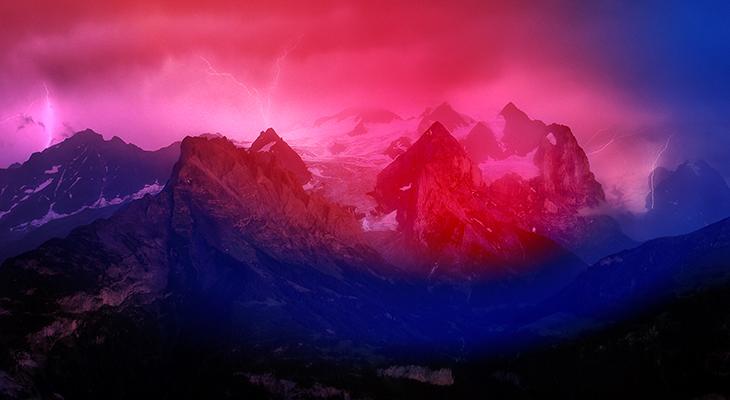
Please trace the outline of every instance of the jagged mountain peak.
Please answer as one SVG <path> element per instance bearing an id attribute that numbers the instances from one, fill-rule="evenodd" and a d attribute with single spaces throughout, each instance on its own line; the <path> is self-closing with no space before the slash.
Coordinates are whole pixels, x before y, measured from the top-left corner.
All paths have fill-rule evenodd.
<path id="1" fill-rule="evenodd" d="M 552 124 L 545 128 L 546 133 L 540 142 L 534 157 L 534 162 L 540 169 L 542 173 L 537 179 L 538 187 L 553 201 L 560 199 L 559 203 L 563 204 L 573 211 L 586 207 L 595 207 L 605 201 L 605 195 L 602 187 L 590 169 L 589 161 L 585 153 L 576 140 L 569 127 L 558 124 Z"/>
<path id="2" fill-rule="evenodd" d="M 417 132 L 424 132 L 435 122 L 440 122 L 447 130 L 452 131 L 468 126 L 474 122 L 472 118 L 456 111 L 447 101 L 432 109 L 430 108 L 426 109 L 421 116 L 421 120 L 417 128 Z"/>
<path id="3" fill-rule="evenodd" d="M 313 127 L 319 127 L 331 121 L 339 122 L 348 118 L 352 118 L 358 123 L 368 124 L 373 123 L 388 123 L 394 121 L 402 120 L 401 116 L 387 109 L 370 107 L 352 107 L 341 111 L 335 114 L 319 118 L 313 123 Z"/>
<path id="4" fill-rule="evenodd" d="M 288 143 L 275 132 L 273 128 L 269 128 L 265 131 L 262 131 L 249 148 L 249 153 L 256 153 L 268 155 L 276 162 L 289 171 L 294 175 L 302 186 L 311 180 L 312 176 L 306 165 L 298 153 L 288 145 Z"/>
<path id="5" fill-rule="evenodd" d="M 261 131 L 257 138 L 252 144 L 250 148 L 250 152 L 255 152 L 259 151 L 268 144 L 278 142 L 283 139 L 277 134 L 273 128 L 269 128 L 264 131 Z"/>
<path id="6" fill-rule="evenodd" d="M 433 112 L 456 112 L 451 104 L 447 101 L 443 101 L 442 103 L 435 107 L 432 111 Z"/>
<path id="7" fill-rule="evenodd" d="M 422 178 L 427 177 L 443 183 L 448 186 L 457 185 L 463 182 L 470 187 L 478 186 L 481 182 L 481 176 L 478 169 L 467 156 L 463 148 L 440 122 L 434 122 L 420 137 L 415 143 L 378 174 L 376 188 L 372 194 L 379 203 L 384 212 L 389 212 L 395 209 L 401 197 L 403 187 L 407 187 L 411 190 L 416 190 Z"/>
<path id="8" fill-rule="evenodd" d="M 392 162 L 378 175 L 375 190 L 371 193 L 378 205 L 378 213 L 387 214 L 395 211 L 398 229 L 404 243 L 402 251 L 410 252 L 416 269 L 427 268 L 426 272 L 435 265 L 444 267 L 446 273 L 451 272 L 483 275 L 507 273 L 512 268 L 518 269 L 537 260 L 544 261 L 545 251 L 552 254 L 568 254 L 548 240 L 524 231 L 504 221 L 497 211 L 490 209 L 486 197 L 482 196 L 484 188 L 480 172 L 459 143 L 440 122 L 431 125 L 411 147 Z"/>
<path id="9" fill-rule="evenodd" d="M 166 191 L 177 200 L 172 211 L 174 229 L 182 235 L 205 234 L 213 246 L 239 260 L 249 260 L 252 245 L 278 262 L 305 265 L 335 274 L 340 274 L 339 264 L 358 253 L 359 261 L 348 260 L 353 264 L 364 265 L 361 255 L 374 256 L 372 250 L 366 249 L 361 237 L 362 232 L 359 224 L 350 212 L 327 201 L 318 195 L 306 192 L 294 175 L 268 152 L 251 152 L 237 147 L 230 140 L 223 138 L 208 139 L 189 137 L 184 140 L 181 147 L 181 155 Z M 201 223 L 210 228 L 202 232 L 195 225 Z"/>
<path id="10" fill-rule="evenodd" d="M 101 217 L 107 217 L 122 205 L 150 193 L 157 193 L 163 188 L 178 157 L 178 145 L 174 144 L 156 151 L 145 151 L 116 137 L 106 141 L 98 132 L 89 129 L 79 132 L 59 143 L 33 155 L 17 168 L 0 173 L 0 259 L 34 247 L 51 238 L 65 236 L 71 229 Z"/>
<path id="11" fill-rule="evenodd" d="M 98 145 L 103 143 L 122 144 L 127 144 L 115 136 L 110 140 L 105 140 L 103 135 L 89 128 L 76 132 L 62 141 L 48 148 L 51 149 L 62 146 L 85 144 L 86 145 Z"/>
<path id="12" fill-rule="evenodd" d="M 452 163 L 460 166 L 463 171 L 471 171 L 467 174 L 479 174 L 477 170 L 463 148 L 442 123 L 436 121 L 427 129 L 424 132 L 417 141 L 399 157 L 404 159 L 397 164 L 402 164 L 410 169 L 416 170 L 421 168 L 427 164 L 440 163 Z M 475 181 L 480 181 L 480 179 L 475 179 Z"/>
<path id="13" fill-rule="evenodd" d="M 515 155 L 524 156 L 537 147 L 542 139 L 547 134 L 546 129 L 546 125 L 541 121 L 537 120 L 533 120 L 524 112 L 518 108 L 512 103 L 508 103 L 499 114 L 505 119 L 504 133 L 502 139 L 505 147 L 506 155 Z"/>
<path id="14" fill-rule="evenodd" d="M 424 132 L 423 137 L 448 137 L 453 138 L 449 132 L 440 121 L 436 121 Z"/>
<path id="15" fill-rule="evenodd" d="M 722 175 L 709 164 L 702 160 L 684 162 L 673 169 L 660 166 L 654 169 L 647 178 L 647 194 L 645 200 L 646 213 L 634 218 L 625 218 L 624 222 L 633 235 L 640 239 L 683 234 L 717 221 L 730 215 L 730 189 Z"/>
<path id="16" fill-rule="evenodd" d="M 103 136 L 92 129 L 91 128 L 87 128 L 85 129 L 77 132 L 70 137 L 83 138 L 85 137 L 90 138 L 102 138 Z"/>
<path id="17" fill-rule="evenodd" d="M 502 109 L 499 114 L 500 115 L 505 116 L 505 117 L 509 115 L 518 115 L 522 116 L 527 117 L 527 114 L 516 106 L 513 102 L 508 102 Z"/>
<path id="18" fill-rule="evenodd" d="M 472 129 L 472 131 L 492 132 L 493 133 L 491 128 L 483 121 L 478 121 L 474 126 Z"/>
<path id="19" fill-rule="evenodd" d="M 485 122 L 478 121 L 463 140 L 462 144 L 472 160 L 478 163 L 485 161 L 489 158 L 498 159 L 502 158 L 502 151 L 493 131 Z"/>

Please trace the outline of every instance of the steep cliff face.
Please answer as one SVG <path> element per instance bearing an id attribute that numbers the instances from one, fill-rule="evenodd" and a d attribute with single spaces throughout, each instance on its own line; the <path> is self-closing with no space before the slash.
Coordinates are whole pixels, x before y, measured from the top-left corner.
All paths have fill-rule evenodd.
<path id="1" fill-rule="evenodd" d="M 588 158 L 568 126 L 556 124 L 547 125 L 540 121 L 530 119 L 526 113 L 516 107 L 513 103 L 508 103 L 499 114 L 504 118 L 504 129 L 502 137 L 498 140 L 490 128 L 484 123 L 477 123 L 462 143 L 472 160 L 479 163 L 489 158 L 496 160 L 507 157 L 521 157 L 528 156 L 539 172 L 533 183 L 535 189 L 557 206 L 575 211 L 585 207 L 596 207 L 606 200 L 602 188 L 591 171 Z"/>
<path id="2" fill-rule="evenodd" d="M 208 232 L 217 236 L 210 245 L 233 252 L 239 242 L 255 242 L 259 250 L 266 250 L 269 255 L 279 260 L 303 263 L 310 265 L 326 264 L 333 267 L 342 258 L 347 258 L 347 252 L 359 246 L 359 226 L 352 214 L 314 195 L 305 193 L 296 177 L 284 166 L 278 165 L 278 159 L 270 157 L 253 146 L 248 152 L 238 149 L 225 139 L 216 139 L 203 142 L 192 139 L 182 147 L 181 159 L 176 168 L 170 190 L 176 207 L 173 211 L 173 227 L 182 234 L 193 230 L 191 218 L 205 218 Z M 240 257 L 245 259 L 250 249 L 241 249 Z M 331 260 L 322 255 L 327 253 Z M 311 259 L 315 252 L 317 259 Z"/>
<path id="3" fill-rule="evenodd" d="M 551 257 L 559 257 L 561 250 L 548 240 L 527 232 L 508 222 L 499 211 L 488 207 L 479 171 L 466 154 L 461 146 L 440 123 L 434 123 L 407 151 L 395 160 L 379 174 L 375 189 L 372 194 L 378 203 L 380 213 L 397 212 L 398 229 L 405 243 L 405 251 L 413 255 L 414 263 L 432 274 L 436 268 L 485 276 L 507 274 L 544 262 Z"/>
<path id="4" fill-rule="evenodd" d="M 410 138 L 404 136 L 392 141 L 388 147 L 384 150 L 383 154 L 388 156 L 392 159 L 394 159 L 405 152 L 412 144 L 412 142 Z"/>
<path id="5" fill-rule="evenodd" d="M 510 102 L 501 113 L 505 120 L 504 134 L 498 144 L 504 157 L 516 157 L 527 156 L 538 170 L 535 177 L 524 177 L 514 173 L 508 173 L 490 183 L 488 201 L 489 205 L 498 210 L 523 229 L 546 236 L 577 253 L 586 260 L 592 262 L 603 256 L 637 244 L 623 233 L 618 223 L 611 217 L 601 214 L 600 208 L 605 204 L 605 195 L 602 187 L 591 171 L 588 159 L 569 127 L 557 124 L 546 125 L 540 121 L 533 120 Z M 476 146 L 472 144 L 467 148 L 471 154 L 486 151 L 484 145 Z M 490 144 L 486 149 L 493 148 Z"/>
<path id="6" fill-rule="evenodd" d="M 258 137 L 252 144 L 249 150 L 252 153 L 259 153 L 266 154 L 295 176 L 299 183 L 303 185 L 310 181 L 312 176 L 306 165 L 299 155 L 271 128 L 265 131 L 260 133 Z"/>
<path id="7" fill-rule="evenodd" d="M 0 271 L 0 340 L 3 344 L 0 370 L 13 372 L 13 381 L 34 386 L 40 373 L 51 378 L 41 383 L 76 393 L 62 378 L 68 369 L 103 367 L 108 380 L 110 365 L 93 365 L 95 358 L 84 358 L 83 353 L 109 355 L 123 349 L 122 359 L 141 352 L 152 365 L 163 353 L 203 335 L 208 343 L 229 346 L 244 342 L 254 347 L 288 343 L 274 338 L 290 337 L 314 344 L 327 329 L 352 339 L 381 322 L 380 302 L 388 296 L 370 294 L 389 286 L 372 271 L 382 264 L 377 254 L 361 242 L 359 225 L 350 213 L 302 190 L 294 176 L 264 155 L 239 149 L 224 138 L 187 138 L 182 142 L 181 155 L 167 187 L 158 196 L 146 196 L 109 218 L 75 230 L 68 239 L 48 242 L 36 250 L 5 262 Z M 350 311 L 365 306 L 376 318 L 359 318 Z M 134 342 L 135 333 L 152 339 L 158 337 L 164 343 Z M 110 326 L 126 326 L 123 331 L 110 331 Z M 111 383 L 87 382 L 89 388 Z M 74 378 L 85 376 L 75 369 Z M 131 370 L 122 371 L 132 380 Z"/>
<path id="8" fill-rule="evenodd" d="M 332 359 L 394 357 L 391 347 L 419 348 L 456 354 L 466 342 L 482 340 L 485 322 L 505 315 L 492 316 L 489 306 L 511 298 L 494 286 L 474 284 L 470 280 L 442 281 L 402 279 L 363 239 L 361 228 L 350 212 L 304 190 L 295 176 L 268 155 L 238 148 L 226 138 L 186 138 L 169 182 L 161 193 L 135 201 L 112 217 L 75 230 L 67 239 L 50 241 L 38 249 L 7 261 L 0 269 L 0 369 L 4 382 L 11 382 L 18 399 L 37 393 L 48 398 L 57 392 L 73 398 L 85 393 L 100 397 L 117 392 L 140 394 L 155 379 L 178 381 L 197 360 L 213 360 L 226 374 L 283 360 L 302 362 L 313 357 Z M 458 274 L 482 277 L 493 271 L 515 273 L 544 260 L 559 260 L 560 272 L 583 266 L 549 241 L 503 224 L 481 207 L 471 191 L 479 188 L 478 175 L 456 141 L 438 125 L 409 153 L 398 158 L 413 161 L 390 170 L 398 185 L 412 183 L 412 194 L 394 199 L 391 185 L 382 193 L 391 206 L 404 212 L 402 220 L 410 242 L 425 246 L 425 255 L 455 267 Z M 519 302 L 532 301 L 535 291 L 523 285 Z M 439 281 L 438 291 L 430 290 Z"/>
<path id="9" fill-rule="evenodd" d="M 720 173 L 703 160 L 684 162 L 671 171 L 663 168 L 655 170 L 648 180 L 648 187 L 654 189 L 646 196 L 646 205 L 647 213 L 634 222 L 634 230 L 639 237 L 650 237 L 683 234 L 730 216 L 730 188 Z"/>
<path id="10" fill-rule="evenodd" d="M 500 159 L 504 157 L 503 151 L 500 146 L 500 144 L 496 139 L 494 132 L 484 122 L 478 122 L 471 130 L 461 143 L 471 159 L 476 163 L 480 163 L 489 159 Z"/>
<path id="11" fill-rule="evenodd" d="M 635 246 L 637 243 L 625 235 L 617 221 L 610 216 L 593 213 L 587 209 L 576 206 L 582 197 L 575 195 L 551 195 L 543 192 L 538 180 L 526 180 L 514 174 L 509 174 L 492 183 L 488 189 L 490 206 L 500 210 L 510 221 L 524 229 L 548 237 L 579 255 L 587 262 L 593 262 L 606 255 Z"/>
<path id="12" fill-rule="evenodd" d="M 502 141 L 505 147 L 505 155 L 515 155 L 524 156 L 537 147 L 546 134 L 546 126 L 542 121 L 532 120 L 523 111 L 519 109 L 512 103 L 508 103 L 499 114 L 504 118 L 505 123 Z"/>
<path id="13" fill-rule="evenodd" d="M 596 180 L 590 169 L 588 158 L 567 126 L 552 124 L 545 129 L 547 133 L 541 140 L 534 158 L 534 162 L 540 170 L 541 174 L 536 183 L 546 197 L 556 199 L 552 202 L 563 205 L 576 211 L 584 207 L 596 207 L 605 201 L 605 195 L 601 186 Z"/>
<path id="14" fill-rule="evenodd" d="M 437 122 L 427 129 L 417 141 L 383 170 L 378 176 L 378 182 L 373 194 L 385 212 L 390 212 L 402 203 L 408 193 L 417 193 L 420 186 L 424 186 L 425 191 L 434 197 L 448 193 L 448 189 L 475 188 L 481 186 L 481 179 L 480 172 L 467 156 L 459 144 L 449 133 L 443 125 Z M 440 193 L 433 192 L 437 187 L 443 185 Z M 403 216 L 398 219 L 409 217 L 405 211 Z"/>
<path id="15" fill-rule="evenodd" d="M 456 111 L 447 101 L 432 109 L 430 107 L 421 115 L 421 119 L 416 129 L 419 134 L 426 131 L 432 124 L 438 122 L 445 127 L 448 131 L 453 132 L 467 127 L 474 123 L 474 120 L 470 117 Z"/>

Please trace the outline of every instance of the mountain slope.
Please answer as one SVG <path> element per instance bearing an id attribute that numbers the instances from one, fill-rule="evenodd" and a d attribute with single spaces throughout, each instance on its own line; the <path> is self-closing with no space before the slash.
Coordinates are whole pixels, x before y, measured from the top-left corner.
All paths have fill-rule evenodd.
<path id="1" fill-rule="evenodd" d="M 503 391 L 513 397 L 519 394 L 543 398 L 722 398 L 730 393 L 727 377 L 730 370 L 728 366 L 730 286 L 730 218 L 685 235 L 652 240 L 636 248 L 610 256 L 593 265 L 535 315 L 540 316 L 540 321 L 531 321 L 523 331 L 542 332 L 564 340 L 529 351 L 493 358 L 463 366 L 462 390 Z M 492 371 L 507 371 L 513 379 L 506 381 L 482 378 Z M 575 328 L 581 326 L 591 328 L 577 336 Z"/>
<path id="2" fill-rule="evenodd" d="M 581 148 L 569 127 L 557 124 L 546 125 L 540 121 L 533 120 L 510 102 L 502 111 L 506 123 L 501 145 L 504 149 L 508 161 L 518 156 L 527 156 L 537 172 L 530 176 L 518 175 L 519 171 L 510 172 L 491 182 L 488 192 L 490 205 L 504 212 L 512 221 L 523 229 L 532 231 L 550 238 L 573 251 L 587 261 L 592 262 L 604 256 L 637 245 L 634 241 L 623 233 L 617 221 L 600 211 L 605 202 L 605 195 L 602 187 L 593 174 L 585 151 Z M 499 166 L 499 161 L 480 164 L 482 171 Z"/>
<path id="3" fill-rule="evenodd" d="M 631 234 L 641 239 L 688 233 L 730 216 L 730 188 L 723 177 L 704 160 L 681 163 L 675 170 L 669 170 L 662 167 L 657 168 L 648 178 L 648 186 L 655 189 L 646 195 L 646 213 L 637 215 L 627 215 L 623 217 L 622 222 Z"/>
<path id="4" fill-rule="evenodd" d="M 507 156 L 513 154 L 523 156 L 537 147 L 546 134 L 545 130 L 546 126 L 542 121 L 536 120 L 531 120 L 523 111 L 519 109 L 512 103 L 508 103 L 499 114 L 505 119 L 504 133 L 502 139 L 505 146 L 505 152 Z"/>
<path id="5" fill-rule="evenodd" d="M 456 322 L 466 317 L 444 311 L 454 308 L 454 294 L 446 289 L 429 296 L 427 288 L 383 278 L 380 274 L 389 269 L 365 243 L 358 223 L 349 212 L 304 191 L 293 175 L 260 153 L 239 149 L 224 138 L 186 138 L 170 182 L 159 195 L 144 197 L 109 218 L 75 230 L 67 239 L 49 241 L 38 249 L 7 261 L 0 269 L 0 371 L 23 389 L 19 398 L 33 390 L 49 395 L 57 390 L 72 397 L 102 396 L 139 390 L 145 386 L 145 376 L 136 376 L 136 368 L 172 379 L 181 379 L 179 365 L 163 371 L 159 369 L 193 347 L 224 364 L 230 352 L 241 354 L 236 362 L 249 368 L 259 362 L 271 365 L 275 360 L 300 359 L 314 353 L 321 357 L 369 357 L 389 344 L 425 344 L 434 352 L 441 346 L 432 342 L 434 337 L 455 337 Z M 434 317 L 445 325 L 432 333 L 424 327 L 435 326 Z M 95 361 L 113 356 L 119 358 L 115 365 Z M 99 380 L 86 381 L 84 370 L 97 375 Z M 112 379 L 112 374 L 125 377 L 122 381 Z"/>
<path id="6" fill-rule="evenodd" d="M 570 304 L 569 309 L 581 314 L 605 312 L 615 315 L 630 309 L 635 305 L 645 305 L 674 299 L 686 293 L 705 289 L 714 285 L 730 283 L 730 219 L 726 219 L 702 229 L 682 236 L 660 238 L 649 241 L 633 249 L 624 251 L 602 259 L 583 273 L 565 289 L 558 302 L 564 304 Z M 575 303 L 570 299 L 582 299 L 579 303 Z"/>
<path id="7" fill-rule="evenodd" d="M 257 139 L 250 145 L 249 152 L 258 152 L 264 154 L 268 154 L 272 156 L 275 162 L 279 163 L 287 170 L 293 173 L 301 185 L 303 185 L 310 181 L 313 176 L 299 155 L 271 128 L 261 132 Z"/>
<path id="8" fill-rule="evenodd" d="M 179 151 L 177 143 L 154 152 L 145 151 L 116 137 L 106 142 L 99 134 L 87 129 L 76 134 L 65 141 L 32 156 L 29 160 L 16 168 L 0 171 L 0 256 L 0 260 L 32 248 L 53 237 L 63 237 L 72 229 L 101 217 L 108 217 L 121 205 L 150 193 L 158 193 L 165 184 Z"/>
<path id="9" fill-rule="evenodd" d="M 485 277 L 519 275 L 533 268 L 556 262 L 562 265 L 564 271 L 553 275 L 571 275 L 580 264 L 570 260 L 569 254 L 549 240 L 521 229 L 507 221 L 498 210 L 488 208 L 479 170 L 471 161 L 455 138 L 437 121 L 404 153 L 399 156 L 379 174 L 372 196 L 376 199 L 381 215 L 397 211 L 398 232 L 404 247 L 401 251 L 409 256 L 417 269 L 423 269 L 430 274 L 439 271 Z"/>
<path id="10" fill-rule="evenodd" d="M 441 123 L 449 132 L 454 132 L 462 130 L 473 124 L 474 120 L 470 117 L 464 114 L 457 112 L 447 101 L 432 109 L 428 108 L 421 116 L 421 119 L 416 128 L 416 132 L 419 134 L 426 131 L 430 126 L 436 122 Z"/>
<path id="11" fill-rule="evenodd" d="M 495 137 L 494 132 L 484 122 L 478 122 L 470 131 L 462 141 L 462 144 L 472 160 L 478 164 L 490 158 L 495 159 L 499 159 L 503 157 L 501 148 Z"/>

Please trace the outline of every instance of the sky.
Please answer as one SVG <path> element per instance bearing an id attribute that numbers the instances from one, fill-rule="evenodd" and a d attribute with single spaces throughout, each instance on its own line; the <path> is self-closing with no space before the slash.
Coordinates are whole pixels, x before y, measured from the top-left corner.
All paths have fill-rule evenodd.
<path id="1" fill-rule="evenodd" d="M 670 141 L 671 146 L 657 163 L 670 166 L 688 158 L 703 158 L 729 176 L 730 118 L 730 2 L 504 1 L 405 1 L 209 2 L 169 1 L 41 1 L 7 1 L 0 4 L 0 167 L 19 161 L 78 130 L 91 128 L 107 137 L 117 136 L 148 149 L 160 148 L 190 133 L 217 132 L 247 140 L 269 125 L 281 132 L 352 106 L 378 106 L 409 116 L 447 100 L 457 109 L 478 118 L 490 118 L 506 103 L 512 101 L 534 118 L 569 125 L 590 153 L 610 142 L 604 153 L 589 156 L 601 173 L 621 180 L 627 165 L 643 165 L 637 179 L 646 179 L 644 169 L 656 164 L 654 155 Z"/>

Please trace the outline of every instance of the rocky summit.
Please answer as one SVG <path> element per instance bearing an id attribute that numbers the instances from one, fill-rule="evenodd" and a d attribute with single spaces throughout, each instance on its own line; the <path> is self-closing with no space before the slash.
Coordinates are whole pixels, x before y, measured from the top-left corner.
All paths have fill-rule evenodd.
<path id="1" fill-rule="evenodd" d="M 164 385 L 152 393 L 185 393 L 187 386 L 214 393 L 235 371 L 311 358 L 385 360 L 393 357 L 391 346 L 439 349 L 453 353 L 483 330 L 478 328 L 486 316 L 464 306 L 469 298 L 453 287 L 431 294 L 426 286 L 393 278 L 392 270 L 363 239 L 359 224 L 350 212 L 304 191 L 294 175 L 263 153 L 239 148 L 225 138 L 196 137 L 182 141 L 180 158 L 165 189 L 156 196 L 147 195 L 110 217 L 75 230 L 67 239 L 50 241 L 37 249 L 6 262 L 0 269 L 0 366 L 5 384 L 20 399 L 37 393 L 46 398 L 57 392 L 72 397 L 140 396 L 149 394 L 149 378 L 179 381 L 173 390 Z M 223 376 L 207 376 L 205 364 L 213 359 Z"/>
<path id="2" fill-rule="evenodd" d="M 500 159 L 504 157 L 500 144 L 496 139 L 495 135 L 491 128 L 483 122 L 477 122 L 464 139 L 463 138 L 462 144 L 472 160 L 478 164 L 490 158 L 495 159 Z"/>
<path id="3" fill-rule="evenodd" d="M 249 151 L 253 153 L 260 153 L 265 154 L 271 157 L 273 162 L 279 163 L 285 169 L 292 173 L 299 183 L 303 185 L 310 181 L 312 177 L 311 173 L 299 155 L 271 128 L 261 132 L 256 140 L 250 146 Z"/>
<path id="4" fill-rule="evenodd" d="M 575 252 L 588 262 L 592 262 L 608 254 L 634 246 L 636 242 L 626 236 L 615 219 L 604 214 L 605 196 L 603 188 L 591 170 L 588 158 L 568 126 L 557 124 L 546 125 L 540 121 L 532 120 L 513 104 L 509 103 L 500 114 L 505 118 L 504 134 L 500 147 L 504 149 L 503 157 L 526 155 L 537 170 L 536 176 L 526 177 L 513 173 L 508 173 L 489 183 L 487 200 L 489 207 L 499 210 L 512 221 L 523 229 L 548 237 Z M 470 153 L 478 151 L 471 145 Z"/>
<path id="5" fill-rule="evenodd" d="M 378 203 L 378 212 L 384 214 L 397 212 L 398 230 L 406 252 L 412 255 L 412 263 L 419 265 L 428 273 L 435 273 L 438 269 L 481 276 L 512 274 L 525 271 L 529 265 L 546 264 L 549 259 L 569 258 L 568 254 L 548 239 L 523 230 L 512 224 L 496 210 L 488 208 L 483 184 L 479 170 L 472 162 L 456 139 L 439 123 L 434 123 L 408 150 L 397 158 L 378 175 L 377 183 L 372 195 Z"/>
<path id="6" fill-rule="evenodd" d="M 513 154 L 523 156 L 535 149 L 546 135 L 546 126 L 542 121 L 530 119 L 527 114 L 518 108 L 513 103 L 509 103 L 500 111 L 500 116 L 504 118 L 505 126 L 502 140 L 505 146 L 505 152 L 507 156 Z"/>
<path id="7" fill-rule="evenodd" d="M 0 260 L 33 249 L 48 239 L 65 236 L 74 228 L 111 215 L 123 205 L 149 194 L 158 193 L 165 185 L 179 153 L 179 142 L 156 151 L 145 151 L 116 137 L 106 140 L 92 129 L 78 132 L 66 140 L 32 156 L 23 164 L 11 169 L 0 169 Z"/>

